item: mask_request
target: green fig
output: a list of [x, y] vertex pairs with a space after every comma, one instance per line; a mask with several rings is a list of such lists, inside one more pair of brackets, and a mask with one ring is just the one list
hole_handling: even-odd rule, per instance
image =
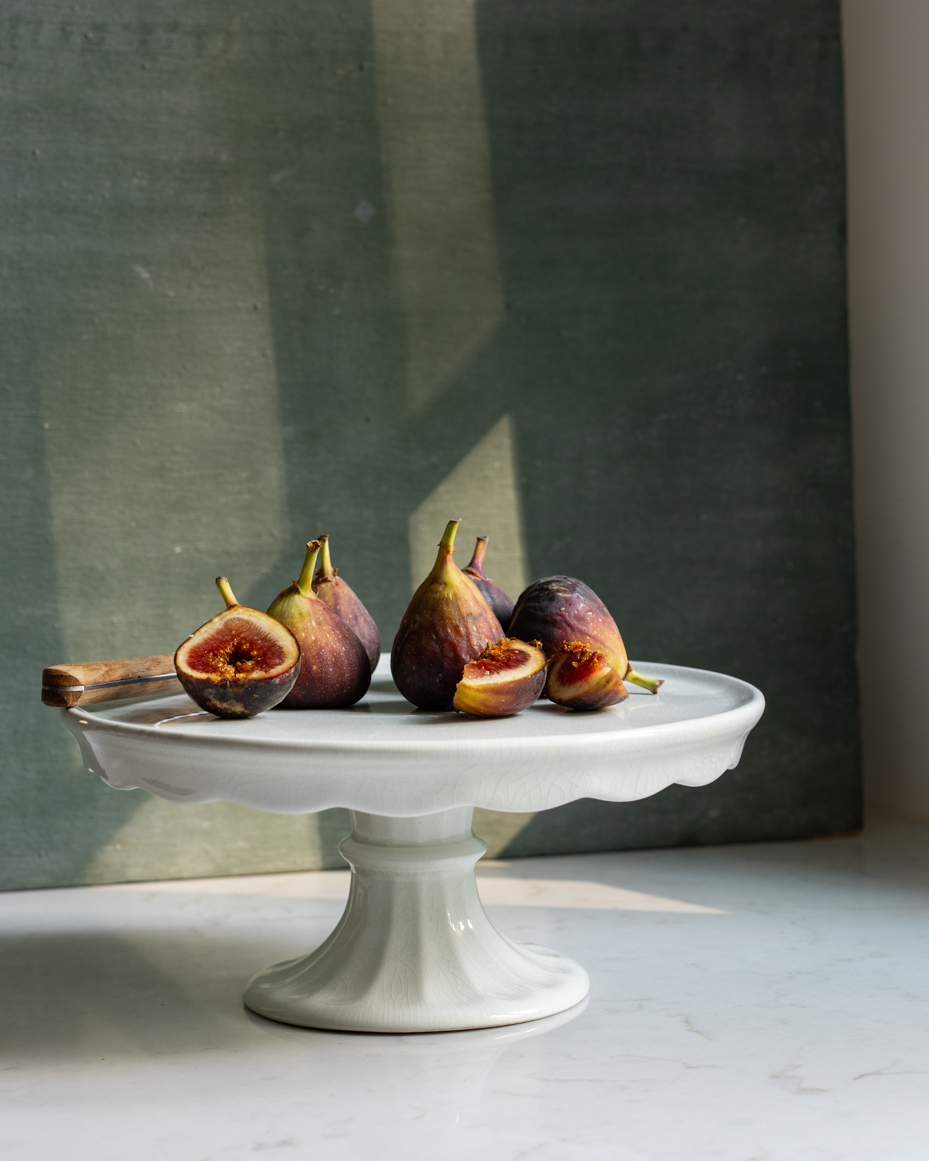
[[472, 558], [463, 571], [473, 580], [490, 605], [502, 628], [506, 631], [512, 617], [514, 606], [513, 600], [489, 578], [483, 573], [483, 562], [488, 540], [488, 536], [480, 536], [477, 540]]
[[451, 710], [457, 687], [467, 664], [504, 636], [498, 620], [474, 581], [459, 569], [453, 559], [455, 533], [461, 520], [449, 521], [442, 538], [434, 567], [414, 595], [401, 622], [392, 647], [391, 668], [394, 681], [401, 694], [419, 708], [432, 711]]
[[380, 634], [372, 617], [352, 589], [338, 574], [338, 570], [331, 565], [328, 533], [318, 537], [321, 544], [320, 565], [315, 574], [313, 588], [319, 598], [349, 626], [364, 645], [373, 672], [380, 659], [381, 643]]
[[509, 630], [510, 635], [523, 640], [539, 639], [549, 657], [559, 652], [565, 643], [579, 641], [601, 653], [607, 664], [617, 671], [621, 680], [633, 682], [655, 694], [662, 682], [638, 674], [629, 663], [623, 641], [615, 622], [605, 605], [587, 585], [577, 579], [560, 575], [541, 579], [528, 586], [517, 600]]
[[256, 715], [280, 703], [293, 687], [299, 674], [300, 650], [294, 635], [273, 618], [257, 610], [239, 605], [226, 578], [221, 576], [215, 581], [228, 607], [189, 636], [175, 652], [175, 667], [178, 678], [188, 695], [205, 710], [222, 718], [243, 718]]
[[290, 630], [299, 643], [301, 656], [300, 673], [292, 690], [281, 704], [286, 708], [341, 708], [353, 705], [367, 693], [371, 679], [371, 667], [364, 645], [348, 625], [313, 592], [312, 579], [321, 543], [317, 540], [308, 542], [306, 556], [299, 578], [272, 602], [267, 613]]

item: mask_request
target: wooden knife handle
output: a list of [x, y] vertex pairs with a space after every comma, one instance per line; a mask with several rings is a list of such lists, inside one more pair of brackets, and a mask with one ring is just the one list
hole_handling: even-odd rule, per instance
[[65, 708], [164, 692], [175, 692], [182, 688], [176, 677], [173, 654], [167, 655], [59, 665], [44, 669], [42, 676], [42, 704], [59, 708]]

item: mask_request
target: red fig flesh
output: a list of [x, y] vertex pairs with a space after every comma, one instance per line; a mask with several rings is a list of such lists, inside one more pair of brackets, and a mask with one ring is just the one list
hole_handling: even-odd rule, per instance
[[331, 565], [328, 533], [318, 537], [321, 544], [320, 567], [315, 574], [313, 589], [322, 601], [343, 620], [361, 641], [367, 653], [372, 672], [380, 660], [381, 642], [380, 635], [375, 622], [353, 590], [338, 574], [338, 570]]
[[298, 580], [277, 596], [268, 611], [269, 615], [289, 629], [299, 642], [301, 658], [299, 675], [291, 691], [282, 703], [284, 708], [341, 708], [353, 705], [364, 696], [370, 686], [371, 668], [364, 646], [348, 625], [313, 592], [311, 583], [320, 545], [320, 541], [310, 541], [307, 546], [306, 558]]
[[538, 638], [549, 656], [556, 654], [566, 642], [579, 641], [602, 653], [607, 662], [625, 679], [656, 693], [663, 681], [650, 679], [636, 672], [629, 663], [623, 641], [615, 622], [605, 605], [587, 585], [575, 578], [564, 576], [551, 576], [533, 583], [518, 597], [510, 627], [511, 634], [524, 639]]
[[201, 708], [220, 717], [242, 718], [256, 715], [280, 703], [294, 686], [299, 672], [300, 648], [292, 633], [267, 614], [238, 604], [226, 578], [220, 577], [216, 582], [227, 603], [227, 608], [198, 629], [176, 650], [175, 663], [178, 678], [185, 690]]
[[508, 637], [485, 648], [481, 656], [465, 665], [462, 678], [457, 687], [453, 703], [454, 709], [479, 717], [493, 717], [508, 716], [525, 710], [537, 700], [545, 686], [546, 676], [546, 656], [536, 643], [526, 643]]
[[391, 670], [394, 681], [401, 694], [419, 708], [433, 711], [452, 710], [456, 689], [467, 663], [504, 636], [499, 622], [473, 580], [462, 572], [453, 560], [455, 534], [460, 521], [452, 520], [447, 525], [433, 569], [414, 594], [395, 637], [391, 654]]
[[483, 563], [488, 540], [487, 536], [478, 537], [471, 561], [464, 569], [465, 574], [471, 578], [482, 593], [499, 621], [503, 630], [507, 631], [513, 614], [514, 604], [513, 600], [489, 578], [483, 573]]
[[579, 641], [573, 641], [565, 644], [561, 651], [552, 658], [548, 675], [547, 692], [549, 699], [558, 704], [574, 710], [595, 710], [617, 704], [627, 698], [628, 694], [618, 673], [606, 660], [602, 654]]

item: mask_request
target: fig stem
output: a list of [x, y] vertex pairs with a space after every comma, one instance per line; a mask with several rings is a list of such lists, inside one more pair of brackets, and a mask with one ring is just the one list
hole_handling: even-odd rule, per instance
[[329, 547], [329, 538], [328, 534], [323, 534], [318, 538], [321, 545], [321, 549], [319, 573], [321, 579], [332, 579], [332, 570]]
[[449, 521], [439, 545], [440, 548], [447, 548], [454, 551], [454, 543], [457, 530], [461, 522], [461, 518], [457, 518]]
[[483, 562], [488, 540], [488, 536], [480, 536], [477, 540], [472, 558], [466, 568], [472, 569], [483, 577]]
[[230, 583], [226, 577], [222, 576], [216, 578], [216, 584], [225, 601], [228, 608], [236, 606], [240, 603], [236, 599], [231, 587]]
[[634, 683], [647, 690], [653, 694], [657, 694], [659, 687], [664, 684], [664, 679], [650, 679], [636, 672], [629, 663], [623, 679]]
[[316, 562], [321, 545], [319, 540], [307, 541], [307, 550], [304, 562], [298, 578], [295, 583], [298, 590], [303, 596], [314, 596], [312, 589], [312, 583]]

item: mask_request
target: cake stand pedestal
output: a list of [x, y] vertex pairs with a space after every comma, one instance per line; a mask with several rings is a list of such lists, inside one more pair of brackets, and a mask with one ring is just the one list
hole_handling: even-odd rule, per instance
[[580, 966], [548, 949], [514, 943], [501, 934], [486, 917], [477, 890], [473, 866], [487, 848], [470, 830], [474, 807], [459, 807], [422, 817], [398, 819], [352, 811], [353, 832], [339, 847], [353, 871], [349, 900], [339, 924], [324, 944], [311, 954], [273, 966], [258, 974], [248, 986], [244, 1000], [252, 1011], [274, 1019], [316, 1027], [380, 1031], [428, 1031], [486, 1027], [542, 1018], [574, 1006], [588, 993], [588, 976]]
[[562, 1012], [583, 1000], [590, 984], [583, 968], [553, 950], [509, 941], [487, 918], [477, 892], [474, 865], [487, 848], [470, 830], [474, 806], [507, 811], [538, 811], [586, 797], [620, 801], [643, 798], [671, 784], [705, 785], [738, 762], [745, 739], [764, 711], [763, 697], [754, 686], [722, 675], [673, 666], [637, 664], [636, 668], [666, 680], [658, 696], [634, 693], [622, 705], [594, 714], [575, 714], [543, 701], [515, 718], [486, 720], [417, 711], [396, 692], [383, 657], [367, 697], [344, 711], [276, 711], [243, 721], [222, 721], [202, 712], [184, 694], [61, 711], [80, 744], [87, 768], [118, 789], [140, 788], [177, 803], [199, 803], [221, 799], [272, 812], [304, 813], [341, 805], [351, 811], [352, 833], [339, 847], [353, 871], [349, 900], [338, 926], [316, 951], [260, 971], [248, 985], [244, 1001], [253, 1012], [286, 1023], [329, 1029], [400, 1033], [457, 1030], [515, 1024]]

